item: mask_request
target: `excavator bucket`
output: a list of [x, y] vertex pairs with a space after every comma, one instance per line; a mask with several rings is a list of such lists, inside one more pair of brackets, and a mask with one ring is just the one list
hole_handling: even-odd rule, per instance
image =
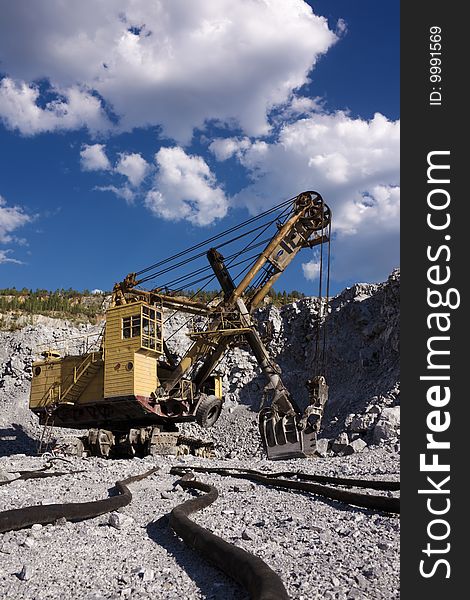
[[[307, 457], [313, 455], [316, 449], [317, 434], [320, 429], [321, 421], [325, 405], [328, 399], [328, 387], [324, 376], [318, 375], [307, 381], [307, 387], [309, 394], [309, 404], [301, 416], [298, 408], [292, 400], [281, 393], [271, 405], [262, 409], [259, 414], [259, 427], [262, 440], [268, 459], [276, 460]], [[286, 399], [289, 399], [287, 406], [291, 407], [290, 411], [286, 411]], [[269, 389], [269, 385], [264, 389]]]
[[289, 415], [279, 416], [273, 409], [266, 407], [260, 411], [259, 418], [259, 427], [262, 441], [269, 460], [282, 460], [294, 458], [303, 458], [313, 455], [315, 451], [317, 434], [315, 430], [309, 426], [302, 428], [298, 415]]

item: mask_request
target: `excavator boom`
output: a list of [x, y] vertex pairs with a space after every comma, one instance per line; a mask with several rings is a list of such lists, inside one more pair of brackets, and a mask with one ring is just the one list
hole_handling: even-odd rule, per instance
[[[331, 211], [317, 192], [304, 192], [294, 199], [291, 211], [283, 223], [278, 225], [278, 231], [269, 242], [239, 284], [235, 285], [222, 256], [215, 248], [208, 251], [208, 259], [224, 294], [224, 299], [205, 331], [198, 333], [195, 340], [175, 370], [172, 377], [165, 382], [166, 391], [171, 390], [185, 374], [201, 360], [201, 364], [195, 368], [192, 378], [197, 388], [201, 386], [222, 358], [229, 347], [241, 336], [247, 341], [267, 381], [265, 396], [270, 398], [269, 407], [264, 408], [260, 417], [260, 431], [269, 458], [285, 458], [307, 455], [315, 450], [316, 434], [320, 426], [321, 411], [312, 411], [316, 417], [314, 427], [310, 425], [282, 381], [280, 368], [271, 358], [260, 337], [251, 314], [266, 296], [274, 283], [302, 248], [314, 246], [328, 241], [331, 222]], [[228, 330], [226, 323], [230, 320], [236, 324]], [[326, 382], [322, 388], [322, 399], [327, 392]], [[318, 401], [315, 395], [311, 400], [311, 406]], [[258, 276], [257, 283], [252, 284]]]

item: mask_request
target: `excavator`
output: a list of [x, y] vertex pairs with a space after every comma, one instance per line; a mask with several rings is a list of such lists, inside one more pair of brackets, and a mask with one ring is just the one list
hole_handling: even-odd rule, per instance
[[[202, 255], [207, 257], [208, 265], [192, 272], [194, 276], [210, 268], [209, 282], [217, 279], [221, 292], [209, 302], [204, 302], [195, 294], [189, 297], [165, 286], [143, 289], [142, 284], [170, 270], [166, 261], [161, 261], [136, 273], [131, 273], [114, 286], [99, 345], [95, 350], [61, 356], [60, 352], [49, 349], [44, 351], [40, 360], [33, 363], [30, 408], [39, 418], [45, 436], [55, 427], [88, 430], [75, 449], [78, 454], [86, 453], [106, 457], [115, 455], [176, 454], [179, 446], [202, 456], [207, 448], [206, 442], [189, 440], [178, 432], [177, 423], [195, 421], [203, 428], [212, 427], [219, 417], [223, 404], [222, 379], [217, 373], [217, 366], [230, 349], [241, 344], [250, 349], [266, 379], [259, 419], [259, 428], [263, 445], [269, 459], [282, 459], [311, 456], [314, 451], [328, 392], [324, 373], [316, 372], [307, 383], [309, 400], [306, 409], [302, 410], [282, 381], [281, 370], [271, 357], [257, 328], [254, 312], [262, 303], [274, 284], [301, 249], [319, 247], [323, 264], [323, 246], [327, 248], [329, 274], [331, 227], [331, 211], [318, 192], [306, 191], [246, 221], [243, 226], [255, 225], [247, 233], [257, 233], [253, 240], [236, 253], [224, 258], [219, 249], [247, 235], [236, 226], [206, 241], [211, 243], [228, 234], [235, 233], [234, 237], [195, 254], [204, 246], [204, 242], [191, 247], [192, 255], [182, 252], [171, 258], [173, 266], [181, 266]], [[174, 314], [188, 313], [198, 324], [188, 334], [191, 342], [182, 357], [172, 353], [165, 335], [166, 323]], [[240, 262], [233, 263], [242, 254], [263, 244], [262, 252]], [[228, 267], [250, 262], [240, 275], [233, 276]], [[276, 229], [267, 240], [258, 241], [269, 225]], [[266, 215], [275, 218], [265, 224]], [[320, 282], [319, 301], [323, 301]]]

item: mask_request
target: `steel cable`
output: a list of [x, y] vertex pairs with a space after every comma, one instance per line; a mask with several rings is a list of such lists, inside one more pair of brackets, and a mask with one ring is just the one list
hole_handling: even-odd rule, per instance
[[238, 230], [249, 224], [256, 221], [289, 204], [296, 198], [293, 197], [273, 207], [235, 226], [201, 242], [178, 253], [170, 257], [164, 259], [137, 272], [136, 275], [141, 275], [167, 263], [177, 259], [212, 242]]

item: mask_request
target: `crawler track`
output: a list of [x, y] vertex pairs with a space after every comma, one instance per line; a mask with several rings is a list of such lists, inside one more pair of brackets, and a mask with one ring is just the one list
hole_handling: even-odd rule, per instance
[[288, 600], [288, 594], [280, 578], [264, 561], [252, 554], [240, 548], [229, 543], [194, 522], [187, 516], [212, 504], [218, 498], [218, 492], [215, 487], [198, 481], [181, 479], [179, 483], [183, 488], [201, 490], [206, 494], [187, 501], [174, 508], [170, 514], [170, 526], [185, 542], [189, 546], [198, 552], [231, 578], [243, 586], [248, 592], [253, 600]]
[[[154, 468], [142, 474], [133, 476], [115, 483], [115, 488], [118, 494], [105, 499], [90, 502], [78, 503], [69, 503], [31, 506], [0, 512], [0, 533], [17, 530], [29, 527], [35, 524], [47, 524], [52, 523], [58, 519], [64, 518], [70, 521], [77, 521], [92, 518], [118, 509], [129, 504], [132, 499], [132, 494], [127, 486], [132, 483], [143, 479], [156, 472], [159, 468]], [[34, 472], [26, 471], [15, 480], [22, 478], [30, 478], [31, 473], [35, 473], [34, 477], [46, 477], [60, 474], [44, 473], [44, 468]], [[39, 475], [40, 471], [44, 474]], [[60, 473], [64, 475], [69, 473]]]
[[[311, 475], [296, 472], [264, 473], [253, 470], [214, 468], [192, 466], [187, 468], [183, 467], [173, 467], [169, 473], [181, 476], [191, 471], [199, 473], [215, 473], [219, 475], [244, 479], [279, 488], [308, 492], [345, 503], [365, 508], [382, 511], [388, 513], [400, 513], [400, 499], [392, 497], [359, 493], [311, 482], [318, 481], [333, 483], [337, 485], [385, 490], [399, 490], [399, 482], [370, 481], [359, 479], [340, 478]], [[286, 477], [296, 477], [298, 481], [292, 481]]]

